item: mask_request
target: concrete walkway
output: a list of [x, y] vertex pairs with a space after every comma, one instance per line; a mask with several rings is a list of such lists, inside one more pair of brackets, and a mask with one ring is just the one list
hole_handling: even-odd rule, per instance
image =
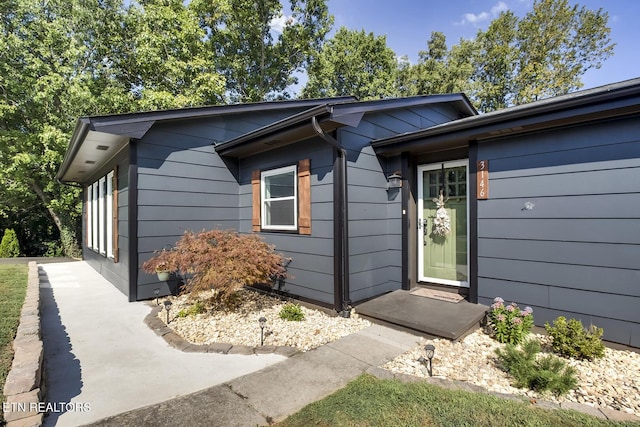
[[372, 325], [366, 329], [308, 352], [294, 355], [285, 362], [273, 365], [255, 373], [229, 381], [223, 384], [200, 392], [105, 419], [91, 425], [98, 426], [191, 426], [264, 426], [273, 421], [279, 421], [298, 411], [308, 404], [321, 399], [341, 388], [364, 372], [389, 378], [392, 374], [377, 367], [419, 344], [419, 337], [378, 325]]
[[[295, 413], [305, 406], [334, 392], [365, 372], [384, 378], [393, 377], [408, 381], [427, 381], [443, 387], [485, 392], [480, 386], [433, 377], [426, 379], [393, 374], [378, 367], [417, 345], [421, 337], [374, 324], [363, 330], [305, 353], [299, 353], [280, 363], [284, 356], [270, 355], [250, 356], [189, 353], [183, 353], [170, 347], [143, 323], [143, 319], [150, 310], [149, 306], [139, 303], [127, 303], [125, 298], [85, 263], [42, 265], [51, 286], [42, 288], [42, 318], [50, 402], [76, 403], [76, 411], [49, 415], [45, 425], [79, 425], [92, 423], [96, 426], [247, 426], [266, 425]], [[601, 410], [569, 402], [561, 405], [540, 401], [538, 405], [549, 408], [565, 407], [612, 420], [638, 420], [634, 416], [611, 410]], [[521, 396], [500, 396], [521, 400]], [[90, 411], [83, 412], [84, 405], [90, 405]]]
[[[89, 423], [120, 413], [193, 393], [231, 380], [285, 360], [284, 356], [274, 354], [256, 355], [228, 355], [209, 353], [185, 353], [171, 347], [145, 325], [144, 319], [151, 309], [145, 303], [129, 303], [124, 296], [85, 262], [67, 262], [40, 265], [41, 317], [45, 359], [46, 397], [52, 409], [45, 418], [45, 426], [76, 426]], [[153, 425], [163, 424], [159, 419]]]

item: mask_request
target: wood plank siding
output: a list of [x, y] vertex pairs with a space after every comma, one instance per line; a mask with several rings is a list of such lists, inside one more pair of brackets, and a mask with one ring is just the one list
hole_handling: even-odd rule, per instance
[[397, 190], [387, 191], [387, 176], [402, 169], [399, 156], [386, 158], [377, 156], [370, 144], [371, 140], [388, 137], [401, 133], [415, 131], [449, 121], [458, 117], [459, 112], [444, 103], [431, 105], [399, 109], [366, 114], [357, 128], [347, 127], [338, 130], [339, 140], [348, 151], [348, 174], [350, 293], [352, 302], [361, 301], [397, 289], [401, 289], [404, 280], [402, 266], [402, 201], [401, 192]]
[[311, 138], [283, 148], [273, 150], [240, 160], [239, 167], [240, 196], [239, 201], [239, 231], [248, 233], [254, 230], [252, 219], [255, 206], [252, 187], [252, 174], [257, 170], [264, 171], [292, 165], [298, 165], [301, 160], [309, 159], [311, 173], [305, 178], [310, 180], [310, 235], [306, 229], [292, 232], [260, 230], [259, 225], [256, 232], [268, 242], [275, 245], [277, 251], [292, 259], [287, 270], [291, 277], [282, 283], [281, 289], [295, 295], [327, 304], [333, 303], [333, 169], [333, 153], [330, 146], [318, 138]]
[[[157, 251], [174, 245], [186, 231], [200, 231], [206, 229], [240, 229], [239, 202], [239, 187], [235, 165], [226, 163], [215, 151], [214, 143], [230, 139], [288, 116], [299, 110], [288, 109], [257, 114], [236, 114], [157, 124], [136, 144], [138, 168], [137, 221], [138, 268]], [[154, 289], [160, 287], [163, 294], [169, 291], [167, 282], [160, 283], [155, 275], [148, 274], [138, 269], [137, 300], [152, 298]]]
[[[640, 347], [640, 208], [640, 119], [634, 117], [586, 124], [496, 140], [478, 144], [478, 158], [490, 161], [490, 199], [478, 201], [478, 290], [480, 303], [489, 304], [494, 297], [500, 296], [506, 300], [533, 307], [536, 324], [541, 325], [561, 315], [580, 319], [585, 325], [594, 324], [605, 329], [605, 339]], [[532, 209], [523, 208], [527, 202], [534, 204]]]

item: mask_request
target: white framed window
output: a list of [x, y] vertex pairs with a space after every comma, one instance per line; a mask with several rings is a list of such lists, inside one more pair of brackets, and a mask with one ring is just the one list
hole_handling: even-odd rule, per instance
[[106, 194], [106, 178], [102, 177], [98, 182], [98, 221], [99, 251], [102, 255], [106, 255], [106, 207], [105, 200]]
[[93, 233], [93, 223], [92, 225], [93, 217], [93, 202], [92, 204], [93, 196], [93, 189], [92, 184], [86, 188], [86, 211], [85, 226], [85, 230], [87, 241], [87, 248], [93, 248], [93, 241], [92, 237]]
[[93, 244], [92, 249], [97, 250], [99, 246], [99, 240], [98, 233], [99, 221], [98, 198], [98, 182], [92, 184], [91, 188], [92, 190], [92, 240]]
[[261, 172], [261, 224], [263, 229], [272, 230], [297, 230], [298, 225], [297, 222], [297, 170], [295, 165], [275, 169]]
[[113, 233], [113, 217], [114, 219], [113, 210], [113, 185], [114, 173], [113, 171], [106, 175], [106, 212], [105, 216], [106, 226], [106, 253], [107, 257], [114, 258]]
[[91, 184], [86, 187], [86, 242], [87, 248], [91, 249], [117, 262], [117, 189], [115, 183], [115, 171], [111, 171], [97, 181]]

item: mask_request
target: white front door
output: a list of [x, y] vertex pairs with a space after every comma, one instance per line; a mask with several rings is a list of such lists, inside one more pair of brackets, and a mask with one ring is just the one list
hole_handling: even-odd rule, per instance
[[423, 165], [418, 167], [418, 255], [419, 281], [464, 287], [468, 287], [468, 202], [468, 160], [462, 160]]

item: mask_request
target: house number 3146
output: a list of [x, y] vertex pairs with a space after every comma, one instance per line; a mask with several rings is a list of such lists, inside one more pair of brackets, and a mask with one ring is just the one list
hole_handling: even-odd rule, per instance
[[477, 199], [488, 199], [489, 189], [489, 165], [488, 160], [481, 160], [477, 162]]

